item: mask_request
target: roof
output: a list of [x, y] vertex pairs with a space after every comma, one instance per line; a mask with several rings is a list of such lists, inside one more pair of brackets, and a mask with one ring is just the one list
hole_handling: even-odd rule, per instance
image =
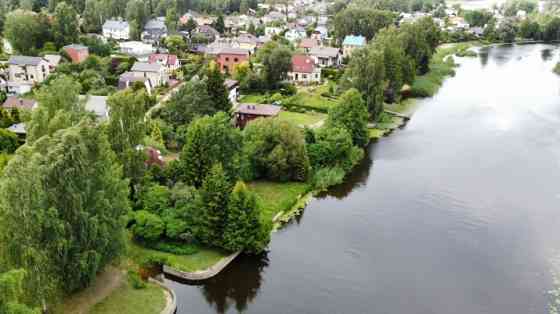
[[310, 49], [309, 54], [314, 56], [326, 58], [331, 57], [331, 58], [335, 57], [339, 54], [339, 50], [338, 48], [330, 47], [314, 47]]
[[348, 35], [344, 38], [343, 45], [356, 46], [365, 46], [366, 42], [366, 41], [365, 37], [362, 36]]
[[103, 24], [103, 28], [115, 29], [124, 30], [124, 29], [129, 27], [129, 26], [128, 22], [124, 21], [114, 20], [108, 20]]
[[303, 38], [300, 43], [299, 46], [301, 48], [311, 48], [319, 46], [318, 40], [311, 38]]
[[134, 82], [139, 81], [144, 82], [150, 80], [146, 77], [142, 76], [138, 76], [131, 72], [125, 72], [119, 76], [119, 81], [127, 81]]
[[225, 87], [229, 90], [238, 85], [240, 83], [236, 80], [229, 79], [225, 79], [224, 84]]
[[1, 107], [8, 108], [26, 109], [30, 110], [34, 108], [37, 104], [37, 101], [30, 99], [25, 99], [14, 96], [9, 96], [5, 101]]
[[313, 73], [315, 66], [314, 60], [310, 56], [304, 55], [294, 55], [292, 58], [292, 72], [305, 73]]
[[168, 65], [175, 65], [177, 61], [177, 56], [172, 54], [153, 54], [149, 56], [148, 63], [156, 63], [160, 62], [165, 64]]
[[239, 55], [249, 55], [249, 53], [247, 49], [238, 48], [224, 47], [220, 49], [217, 54], [220, 55], [220, 54]]
[[240, 104], [235, 111], [237, 113], [248, 114], [260, 116], [275, 116], [279, 114], [281, 107], [272, 105], [260, 104], [262, 105], [256, 104], [251, 104], [248, 103], [244, 104]]
[[85, 108], [88, 111], [92, 112], [97, 116], [99, 120], [103, 120], [107, 118], [108, 114], [107, 99], [109, 97], [103, 96], [98, 96], [89, 95], [85, 96], [79, 96], [86, 99]]
[[163, 18], [159, 17], [159, 18], [152, 19], [147, 22], [144, 29], [147, 30], [167, 30], [167, 26], [165, 24], [165, 18]]
[[201, 25], [197, 27], [196, 31], [200, 33], [210, 33], [214, 35], [219, 35], [219, 32], [214, 28], [208, 25]]
[[242, 34], [237, 37], [237, 41], [240, 43], [254, 44], [255, 46], [257, 43], [257, 37], [251, 34]]
[[46, 61], [45, 59], [40, 57], [20, 56], [11, 56], [8, 62], [11, 65], [28, 65], [37, 66], [42, 61]]
[[82, 50], [86, 49], [87, 51], [88, 47], [83, 45], [77, 44], [72, 44], [70, 45], [65, 46], [62, 48], [67, 49]]
[[59, 55], [48, 54], [43, 57], [51, 64], [51, 65], [55, 67], [59, 64], [61, 60], [61, 56]]
[[161, 65], [156, 63], [136, 62], [135, 62], [131, 70], [133, 72], [160, 72], [161, 70]]
[[19, 124], [15, 124], [7, 128], [7, 130], [17, 134], [26, 134], [25, 123], [17, 123]]

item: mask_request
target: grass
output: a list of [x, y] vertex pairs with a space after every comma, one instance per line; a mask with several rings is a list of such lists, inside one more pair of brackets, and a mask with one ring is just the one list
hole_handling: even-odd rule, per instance
[[310, 187], [309, 184], [300, 182], [285, 182], [283, 183], [279, 182], [257, 181], [249, 184], [251, 190], [256, 193], [263, 208], [261, 218], [265, 221], [270, 221], [280, 212], [289, 210], [296, 204], [298, 199], [309, 191]]
[[89, 314], [156, 314], [161, 312], [166, 305], [166, 297], [163, 288], [153, 283], [148, 283], [146, 288], [142, 289], [135, 289], [125, 280], [118, 289], [117, 289], [110, 295], [99, 303], [95, 305]]
[[247, 94], [249, 95], [244, 95], [240, 98], [239, 102], [242, 103], [254, 103], [259, 104], [264, 103], [267, 97], [263, 94]]
[[159, 260], [165, 260], [167, 265], [182, 271], [190, 272], [203, 270], [209, 268], [223, 258], [230, 254], [217, 248], [210, 248], [199, 246], [197, 247], [198, 251], [196, 253], [188, 255], [179, 255], [168, 253], [146, 248], [130, 240], [129, 239], [128, 248], [128, 255], [136, 264], [140, 264], [149, 259], [155, 257]]
[[384, 136], [384, 135], [389, 131], [385, 129], [371, 128], [373, 129], [369, 129], [369, 133], [370, 139], [378, 139]]
[[301, 113], [286, 111], [281, 111], [278, 118], [281, 120], [293, 122], [299, 126], [309, 126], [317, 123], [325, 119], [326, 119], [327, 115], [322, 113], [313, 112], [307, 113]]

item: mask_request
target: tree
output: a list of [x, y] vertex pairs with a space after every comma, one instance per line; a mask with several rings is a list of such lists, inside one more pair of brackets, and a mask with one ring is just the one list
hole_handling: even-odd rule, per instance
[[385, 70], [384, 57], [383, 52], [376, 49], [361, 49], [354, 52], [344, 74], [344, 83], [356, 88], [363, 96], [367, 106], [370, 116], [375, 120], [383, 110], [384, 96]]
[[224, 19], [222, 14], [220, 14], [217, 19], [213, 26], [220, 34], [224, 34], [225, 30], [225, 26]]
[[179, 18], [177, 14], [177, 11], [174, 5], [166, 10], [165, 21], [165, 23], [170, 33], [174, 33], [177, 31], [178, 21]]
[[366, 7], [351, 6], [337, 13], [334, 18], [334, 26], [336, 38], [340, 41], [342, 41], [346, 35], [363, 35], [367, 40], [371, 40], [379, 30], [393, 24], [395, 21], [395, 16], [392, 12], [368, 8]]
[[560, 17], [553, 17], [552, 19], [545, 24], [543, 32], [543, 39], [548, 42], [558, 40], [560, 40]]
[[526, 19], [521, 22], [519, 29], [519, 35], [523, 38], [528, 39], [532, 39], [537, 40], [541, 38], [541, 31], [540, 26], [536, 21], [532, 21], [528, 19]]
[[23, 284], [26, 276], [25, 270], [21, 269], [13, 270], [4, 273], [0, 273], [0, 314], [40, 314], [39, 310], [30, 308], [23, 304], [22, 302], [25, 295], [23, 288]]
[[213, 105], [216, 110], [220, 111], [229, 112], [231, 109], [231, 104], [229, 100], [229, 94], [227, 89], [224, 84], [224, 77], [219, 68], [215, 62], [211, 62], [207, 69], [207, 79], [206, 83], [208, 94]]
[[330, 109], [328, 114], [327, 123], [328, 127], [338, 127], [346, 129], [351, 135], [353, 144], [362, 147], [368, 144], [369, 140], [368, 121], [368, 112], [361, 95], [359, 91], [355, 89], [350, 89], [343, 94], [337, 104]]
[[145, 210], [141, 210], [134, 213], [134, 224], [132, 227], [132, 231], [135, 236], [149, 241], [153, 241], [157, 240], [164, 234], [165, 230], [165, 225], [162, 219], [158, 215]]
[[170, 35], [165, 38], [165, 44], [167, 48], [168, 48], [170, 53], [176, 54], [180, 54], [187, 46], [182, 36], [180, 35]]
[[19, 149], [4, 171], [3, 179], [0, 183], [0, 226], [3, 231], [0, 235], [0, 249], [6, 266], [10, 268], [23, 268], [33, 273], [24, 284], [32, 292], [34, 301], [38, 303], [50, 299], [59, 291], [70, 293], [86, 287], [94, 280], [97, 273], [124, 250], [124, 227], [121, 216], [129, 209], [127, 181], [122, 179], [122, 173], [110, 148], [107, 138], [94, 123], [84, 120], [78, 125], [62, 130]]
[[56, 78], [47, 85], [42, 86], [37, 93], [37, 100], [41, 105], [32, 112], [31, 119], [27, 124], [27, 142], [31, 143], [37, 140], [44, 135], [52, 135], [58, 130], [67, 128], [78, 123], [87, 114], [84, 103], [79, 101], [80, 85], [72, 78], [65, 75], [61, 75]]
[[184, 27], [187, 32], [188, 32], [190, 38], [191, 36], [192, 38], [192, 32], [198, 27], [197, 23], [193, 18], [189, 18], [186, 23]]
[[85, 32], [97, 33], [101, 31], [103, 20], [102, 10], [101, 3], [97, 0], [85, 0], [85, 8], [83, 12], [83, 28]]
[[248, 189], [244, 182], [238, 181], [229, 197], [227, 212], [226, 224], [223, 237], [223, 245], [227, 250], [234, 251], [242, 250], [253, 253], [261, 253], [270, 241], [270, 225], [261, 223], [260, 214], [261, 210], [257, 202], [256, 195]]
[[140, 0], [130, 0], [126, 5], [126, 16], [127, 20], [130, 24], [131, 37], [135, 39], [139, 39], [143, 29], [149, 17], [149, 15], [146, 9], [146, 5], [144, 1]]
[[[35, 13], [28, 11], [17, 10], [7, 14], [4, 26], [4, 36], [11, 44], [15, 50], [24, 55], [33, 55], [35, 52], [37, 41], [39, 37], [40, 27]], [[25, 37], [21, 35], [25, 33]]]
[[220, 163], [221, 167], [228, 178], [232, 180], [236, 179], [238, 175], [238, 170], [240, 162], [239, 155], [241, 144], [241, 136], [239, 130], [232, 126], [227, 115], [221, 112], [211, 117], [206, 116], [196, 120], [190, 124], [187, 130], [186, 141], [180, 156], [180, 160], [182, 164], [183, 175], [186, 183], [196, 187], [200, 187], [214, 165]]
[[363, 158], [363, 150], [353, 145], [351, 134], [346, 128], [328, 126], [319, 129], [313, 133], [314, 140], [308, 144], [308, 150], [311, 163], [316, 173], [322, 169], [334, 169], [339, 168], [343, 170], [343, 173], [350, 171], [355, 164]]
[[208, 93], [206, 81], [198, 79], [194, 79], [187, 82], [180, 88], [178, 92], [173, 95], [167, 104], [164, 109], [163, 115], [166, 121], [173, 125], [175, 128], [189, 123], [197, 116], [211, 115], [217, 112]]
[[18, 139], [16, 134], [12, 132], [5, 129], [0, 128], [0, 153], [12, 153], [17, 149], [18, 145]]
[[146, 106], [146, 95], [144, 91], [136, 92], [128, 89], [116, 93], [110, 96], [107, 101], [108, 106], [111, 113], [106, 128], [106, 132], [110, 140], [111, 146], [123, 168], [124, 176], [131, 179], [134, 193], [134, 186], [139, 182], [143, 175], [145, 155], [143, 151], [137, 148], [142, 144], [147, 131], [147, 127], [145, 122]]
[[517, 29], [516, 26], [513, 21], [508, 19], [502, 22], [496, 31], [496, 33], [499, 39], [504, 42], [509, 43], [515, 41], [515, 37], [517, 33]]
[[291, 64], [292, 52], [289, 48], [274, 41], [270, 41], [263, 46], [259, 51], [257, 57], [263, 66], [263, 73], [264, 79], [269, 88], [273, 89], [277, 87], [279, 82], [287, 78], [287, 74], [291, 69]]
[[196, 238], [204, 244], [216, 246], [221, 246], [226, 220], [228, 198], [231, 191], [231, 184], [221, 164], [219, 163], [213, 165], [209, 173], [202, 184], [197, 201], [197, 211], [194, 215], [195, 219], [193, 228], [193, 232]]
[[247, 31], [249, 34], [256, 35], [256, 28], [253, 22], [250, 22], [249, 26], [248, 27]]
[[483, 10], [469, 10], [465, 11], [464, 16], [465, 21], [468, 22], [471, 27], [483, 27], [493, 18], [493, 14], [490, 11], [482, 9]]
[[247, 162], [244, 173], [245, 178], [249, 180], [260, 179], [267, 179], [281, 181], [306, 181], [310, 171], [309, 160], [306, 149], [303, 133], [300, 128], [290, 123], [276, 119], [266, 119], [262, 118], [251, 122], [246, 127], [244, 131], [244, 137], [243, 152]]
[[52, 24], [53, 33], [56, 45], [60, 48], [65, 45], [77, 42], [78, 38], [78, 32], [79, 26], [78, 15], [75, 9], [70, 5], [65, 2], [60, 2], [56, 7], [53, 25]]

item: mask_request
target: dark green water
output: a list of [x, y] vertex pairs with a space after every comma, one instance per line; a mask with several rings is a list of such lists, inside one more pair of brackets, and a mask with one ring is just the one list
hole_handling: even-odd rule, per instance
[[314, 200], [298, 219], [274, 235], [268, 253], [258, 257], [241, 257], [218, 276], [197, 286], [169, 281], [179, 295], [179, 313], [317, 313], [512, 314], [547, 313], [548, 291], [552, 287], [551, 262], [560, 252], [560, 79], [551, 72], [560, 52], [556, 47], [543, 44], [485, 49], [479, 58], [458, 59], [461, 64], [456, 76], [447, 80], [435, 98], [423, 100], [413, 118], [404, 129], [370, 146], [369, 156], [345, 184]]

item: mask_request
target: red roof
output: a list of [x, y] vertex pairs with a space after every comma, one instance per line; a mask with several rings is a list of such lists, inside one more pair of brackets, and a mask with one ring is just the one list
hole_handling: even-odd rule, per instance
[[15, 108], [20, 109], [26, 109], [30, 110], [34, 108], [35, 107], [37, 103], [35, 100], [19, 98], [15, 96], [9, 96], [3, 104], [2, 106], [7, 109]]
[[153, 54], [149, 56], [149, 58], [148, 62], [152, 64], [155, 63], [160, 63], [166, 65], [175, 65], [177, 61], [177, 56], [172, 54]]
[[313, 73], [315, 66], [313, 58], [310, 57], [306, 55], [294, 55], [292, 58], [292, 72], [305, 73]]
[[312, 48], [318, 46], [319, 46], [318, 40], [311, 38], [305, 38], [303, 39], [302, 39], [299, 45], [300, 48]]

